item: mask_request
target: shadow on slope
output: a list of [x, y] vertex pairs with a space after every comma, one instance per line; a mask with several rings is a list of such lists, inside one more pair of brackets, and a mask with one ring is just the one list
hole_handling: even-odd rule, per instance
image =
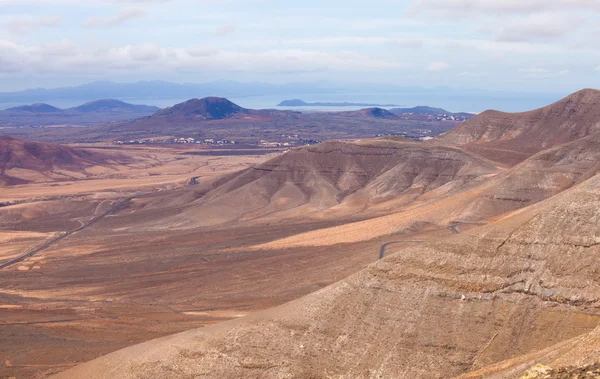
[[61, 374], [57, 378], [154, 377], [191, 376], [231, 378], [266, 378], [332, 376], [341, 377], [410, 377], [414, 378], [451, 377], [546, 348], [593, 330], [600, 320], [595, 308], [600, 296], [597, 273], [600, 268], [600, 217], [597, 210], [600, 206], [600, 176], [596, 176], [561, 194], [524, 209], [500, 221], [445, 240], [405, 249], [336, 284], [288, 304], [241, 319], [152, 341], [111, 354]]

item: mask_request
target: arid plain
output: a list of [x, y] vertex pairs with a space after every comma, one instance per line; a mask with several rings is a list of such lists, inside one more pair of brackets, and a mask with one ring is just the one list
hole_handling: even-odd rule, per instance
[[[49, 242], [49, 246], [22, 261], [18, 261], [0, 269], [2, 339], [11, 343], [2, 344], [3, 363], [0, 374], [10, 377], [43, 377], [124, 347], [165, 335], [238, 317], [292, 300], [338, 281], [377, 260], [380, 246], [386, 242], [413, 238], [409, 236], [383, 236], [318, 248], [302, 246], [261, 248], [265, 244], [299, 234], [373, 217], [382, 211], [327, 213], [337, 202], [335, 189], [323, 187], [335, 172], [314, 173], [321, 183], [310, 183], [311, 177], [295, 181], [316, 194], [297, 193], [283, 183], [264, 181], [275, 197], [265, 200], [264, 190], [246, 187], [241, 195], [229, 195], [232, 189], [223, 190], [220, 181], [239, 181], [238, 173], [263, 172], [248, 167], [263, 167], [266, 161], [287, 160], [281, 151], [264, 154], [265, 149], [248, 150], [242, 155], [228, 155], [226, 149], [218, 149], [216, 155], [189, 154], [216, 152], [212, 148], [191, 146], [117, 146], [106, 144], [62, 146], [42, 143], [27, 144], [6, 137], [2, 140], [11, 146], [11, 157], [19, 157], [19, 168], [4, 166], [3, 173], [4, 182], [19, 183], [3, 186], [0, 213], [2, 247], [1, 263], [9, 262]], [[320, 162], [323, 158], [320, 148], [307, 147], [291, 153], [290, 170], [282, 175], [299, 171], [307, 153]], [[351, 148], [338, 156], [337, 166], [349, 165], [361, 149]], [[398, 153], [397, 142], [382, 141], [374, 143], [389, 147], [388, 153]], [[54, 164], [40, 166], [38, 160], [50, 156], [57, 158]], [[437, 235], [438, 230], [421, 232], [419, 239]], [[347, 177], [351, 187], [363, 185]], [[55, 240], [70, 231], [76, 231], [63, 239]], [[417, 144], [410, 141], [410, 149], [418, 149]], [[443, 228], [438, 233], [451, 234], [450, 230]]]
[[[2, 170], [2, 262], [12, 262], [0, 270], [2, 312], [3, 376], [41, 377], [60, 372], [62, 378], [222, 377], [227, 378], [401, 377], [412, 378], [481, 377], [518, 378], [538, 362], [556, 367], [590, 365], [597, 359], [598, 292], [598, 220], [600, 91], [583, 90], [542, 109], [518, 114], [485, 112], [430, 141], [415, 141], [398, 137], [333, 141], [267, 154], [195, 156], [185, 147], [29, 144], [4, 137], [10, 153]], [[256, 114], [233, 108], [225, 118]], [[36, 254], [16, 260], [31, 247]], [[14, 155], [30, 165], [14, 165]], [[183, 331], [188, 331], [137, 345], [141, 342]], [[142, 128], [143, 119], [131, 125]]]

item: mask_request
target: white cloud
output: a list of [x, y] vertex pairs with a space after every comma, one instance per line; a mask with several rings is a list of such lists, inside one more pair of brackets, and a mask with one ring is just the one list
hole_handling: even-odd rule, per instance
[[124, 8], [118, 10], [116, 15], [108, 17], [95, 16], [90, 18], [84, 23], [84, 27], [90, 28], [101, 27], [108, 27], [120, 25], [130, 20], [138, 18], [142, 18], [147, 16], [147, 12], [143, 9], [134, 7], [130, 7]]
[[449, 64], [447, 62], [439, 61], [437, 62], [433, 62], [427, 67], [427, 71], [441, 71], [445, 70], [449, 68]]
[[567, 69], [556, 71], [552, 71], [544, 68], [534, 67], [532, 68], [523, 68], [518, 70], [522, 73], [527, 77], [534, 78], [554, 78], [568, 75], [571, 71]]
[[596, 71], [600, 71], [600, 65], [595, 68]]
[[600, 11], [600, 3], [595, 0], [415, 0], [412, 7], [412, 12], [454, 12], [467, 13], [477, 12], [496, 13], [530, 13], [541, 12], [551, 10], [583, 10]]
[[60, 41], [40, 46], [28, 47], [0, 39], [0, 60], [5, 66], [3, 70], [9, 70], [5, 67], [25, 73], [35, 72], [71, 74], [90, 74], [101, 75], [118, 70], [137, 70], [146, 73], [154, 73], [178, 71], [191, 72], [202, 71], [229, 72], [290, 73], [333, 71], [348, 72], [398, 69], [397, 63], [374, 59], [351, 51], [332, 53], [317, 51], [288, 49], [253, 52], [243, 52], [231, 50], [215, 50], [201, 47], [179, 48], [165, 48], [155, 44], [127, 45], [119, 47], [104, 47], [87, 49], [76, 49], [70, 41]]
[[195, 70], [202, 69], [225, 70], [238, 72], [289, 73], [332, 71], [344, 72], [397, 69], [399, 64], [375, 59], [350, 51], [333, 53], [318, 51], [286, 49], [284, 50], [274, 50], [255, 52], [242, 52], [226, 50], [221, 50], [216, 55], [200, 57], [193, 57], [184, 50], [186, 56], [180, 56], [177, 65], [180, 70]]
[[399, 38], [377, 37], [322, 37], [324, 38], [306, 39], [293, 39], [284, 41], [284, 44], [300, 46], [319, 46], [324, 47], [346, 45], [371, 45], [375, 44], [411, 48], [419, 48], [424, 45], [424, 41], [420, 38]]
[[488, 76], [488, 72], [472, 72], [467, 71], [456, 74], [459, 77], [483, 77]]
[[228, 24], [217, 27], [215, 33], [218, 36], [225, 36], [231, 34], [236, 31], [237, 26], [234, 24]]
[[39, 47], [40, 54], [43, 56], [74, 56], [77, 52], [77, 48], [73, 42], [69, 40], [61, 40], [47, 43]]
[[[66, 5], [82, 5], [82, 0], [0, 0], [0, 6], [11, 5], [45, 5], [49, 6]], [[172, 0], [86, 0], [84, 5], [95, 5], [118, 4], [156, 4], [169, 2]]]
[[59, 27], [62, 21], [62, 17], [54, 16], [36, 17], [30, 17], [20, 17], [14, 18], [8, 21], [4, 24], [6, 29], [11, 33], [20, 34], [31, 32], [44, 27]]
[[126, 49], [125, 54], [130, 57], [134, 61], [154, 61], [158, 60], [164, 56], [166, 51], [158, 46], [154, 44], [150, 43], [146, 43], [146, 44], [134, 46], [128, 46], [124, 49]]
[[220, 52], [216, 49], [209, 48], [198, 46], [194, 46], [185, 49], [185, 52], [189, 55], [195, 58], [201, 57], [205, 57], [217, 55]]
[[172, 0], [113, 0], [113, 2], [126, 3], [146, 4], [161, 3], [165, 3], [170, 1]]
[[499, 32], [495, 38], [496, 40], [510, 42], [537, 41], [553, 41], [562, 38], [584, 26], [586, 18], [580, 16], [564, 14], [555, 12], [544, 12], [546, 13], [535, 14], [508, 22]]

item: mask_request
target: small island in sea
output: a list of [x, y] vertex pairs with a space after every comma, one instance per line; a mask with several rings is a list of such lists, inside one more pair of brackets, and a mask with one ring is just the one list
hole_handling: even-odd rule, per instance
[[340, 103], [330, 102], [322, 102], [308, 103], [302, 100], [298, 99], [291, 100], [284, 100], [276, 106], [287, 107], [393, 107], [399, 105], [393, 104], [381, 104], [359, 103], [354, 103], [344, 102]]

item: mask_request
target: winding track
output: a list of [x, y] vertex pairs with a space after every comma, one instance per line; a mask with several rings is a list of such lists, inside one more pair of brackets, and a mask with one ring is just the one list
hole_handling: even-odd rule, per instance
[[71, 231], [60, 233], [51, 239], [45, 242], [40, 246], [26, 252], [20, 256], [1, 264], [0, 265], [0, 269], [4, 269], [31, 257], [40, 252], [47, 249], [55, 244], [71, 235], [81, 231], [91, 226], [131, 201], [132, 199], [146, 195], [147, 194], [140, 194], [142, 195], [132, 196], [122, 200], [108, 210], [90, 221]]
[[384, 258], [386, 249], [389, 245], [399, 243], [418, 243], [425, 242], [422, 240], [402, 240], [398, 241], [392, 241], [384, 244], [380, 246], [380, 250], [379, 259], [383, 259]]
[[[26, 252], [20, 256], [1, 264], [0, 265], [0, 270], [13, 265], [33, 256], [38, 253], [49, 248], [55, 244], [71, 235], [81, 231], [91, 226], [104, 218], [108, 215], [116, 211], [132, 200], [152, 193], [150, 192], [128, 197], [122, 200], [105, 212], [91, 220], [87, 224], [83, 224], [79, 227], [71, 231], [61, 233], [50, 240], [45, 242], [44, 244]], [[199, 176], [197, 176], [189, 179], [184, 186], [185, 188], [189, 185], [197, 185]]]

